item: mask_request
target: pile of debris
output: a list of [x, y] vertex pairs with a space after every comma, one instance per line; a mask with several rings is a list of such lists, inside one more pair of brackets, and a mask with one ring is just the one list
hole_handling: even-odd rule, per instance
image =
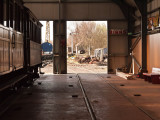
[[99, 62], [100, 61], [96, 58], [92, 58], [89, 56], [84, 57], [78, 58], [78, 57], [74, 60], [78, 61], [78, 63], [82, 64], [83, 63], [94, 64], [98, 64]]
[[92, 58], [90, 62], [88, 63], [91, 64], [98, 64], [99, 62], [100, 61], [96, 58]]
[[80, 63], [89, 63], [91, 61], [91, 57], [90, 56], [86, 56], [86, 57], [79, 58], [78, 61]]

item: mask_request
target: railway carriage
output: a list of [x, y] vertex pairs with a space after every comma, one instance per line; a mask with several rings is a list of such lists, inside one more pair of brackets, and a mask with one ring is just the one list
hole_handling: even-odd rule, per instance
[[[0, 91], [1, 91], [5, 88], [9, 87], [14, 86], [18, 83], [24, 78], [30, 76], [33, 78], [38, 77], [38, 69], [41, 65], [41, 29], [42, 25], [29, 9], [23, 6], [23, 2], [20, 0], [0, 0]], [[7, 87], [4, 86], [7, 85]]]
[[24, 46], [28, 46], [25, 49], [25, 55], [26, 59], [25, 57], [26, 62], [25, 65], [27, 69], [28, 69], [30, 73], [34, 73], [34, 76], [37, 77], [38, 77], [37, 71], [38, 73], [38, 67], [41, 66], [41, 59], [42, 55], [41, 44], [41, 29], [42, 25], [34, 15], [29, 9], [25, 7], [24, 9], [25, 13], [25, 22], [24, 20], [25, 25], [25, 29], [26, 33], [24, 38], [26, 39], [24, 40], [26, 45]]

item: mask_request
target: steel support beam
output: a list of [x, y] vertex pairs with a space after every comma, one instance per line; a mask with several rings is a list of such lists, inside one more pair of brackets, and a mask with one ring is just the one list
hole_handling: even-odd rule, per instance
[[56, 74], [66, 74], [67, 72], [67, 58], [66, 53], [67, 55], [66, 50], [66, 21], [63, 21], [61, 18], [61, 0], [59, 0], [59, 19], [56, 21], [54, 21], [54, 37], [53, 41], [54, 39], [53, 44], [53, 73]]
[[129, 15], [128, 13], [129, 9], [127, 8], [129, 8], [127, 4], [122, 0], [111, 0], [114, 2], [119, 6], [123, 13], [126, 19], [128, 19]]
[[141, 60], [142, 66], [142, 71], [146, 71], [147, 69], [147, 41], [146, 37], [147, 33], [147, 0], [134, 0], [141, 14], [141, 29], [142, 33], [141, 31], [142, 36], [141, 34], [142, 40], [142, 62]]
[[62, 21], [61, 19], [61, 21], [57, 20], [58, 21], [54, 21], [54, 32], [53, 47], [53, 73], [56, 74], [66, 74], [67, 72], [67, 58], [66, 53], [67, 55], [66, 50], [66, 21]]
[[140, 71], [141, 69], [141, 68], [140, 64], [136, 58], [132, 55], [131, 54], [132, 60], [133, 58], [135, 62], [139, 69]]
[[[134, 31], [134, 26], [135, 20], [134, 15], [135, 17], [134, 12], [135, 14], [135, 9], [131, 7], [129, 8], [128, 17], [129, 15], [128, 20], [128, 33], [133, 33]], [[127, 71], [129, 72], [132, 64], [132, 59], [131, 55], [132, 51], [131, 47], [132, 45], [132, 39], [133, 37], [132, 36], [128, 36], [128, 67]]]
[[[61, 0], [61, 4], [62, 2], [65, 3], [110, 3], [113, 1], [111, 0]], [[59, 3], [59, 0], [23, 0], [25, 4], [26, 3]]]
[[141, 38], [141, 35], [137, 36], [137, 37], [135, 41], [132, 45], [130, 49], [131, 49], [132, 52], [134, 49], [135, 49]]

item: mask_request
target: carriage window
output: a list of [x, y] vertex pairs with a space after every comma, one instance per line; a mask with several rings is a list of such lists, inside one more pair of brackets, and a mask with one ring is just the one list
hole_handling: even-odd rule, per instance
[[20, 18], [20, 31], [23, 32], [23, 11], [19, 12], [21, 13]]
[[34, 23], [34, 41], [37, 42], [38, 42], [36, 38], [36, 34], [37, 28], [36, 30], [36, 25]]
[[31, 40], [35, 41], [35, 26], [33, 22], [33, 33], [32, 31], [33, 39]]
[[9, 26], [13, 28], [13, 6], [10, 2], [9, 9], [9, 21], [10, 25]]
[[20, 8], [16, 3], [15, 5], [15, 29], [18, 31], [20, 31]]
[[33, 23], [30, 19], [30, 37], [33, 41]]
[[3, 2], [4, 1], [0, 0], [0, 24], [3, 24]]
[[18, 16], [18, 31], [20, 31], [20, 19], [21, 11], [19, 5], [18, 7], [18, 13], [17, 11], [18, 15], [17, 18]]
[[1, 24], [4, 24], [2, 25], [7, 26], [7, 1], [5, 0], [0, 2], [2, 2], [2, 7], [1, 10], [2, 8], [1, 14], [1, 18], [2, 16], [1, 20]]
[[15, 5], [15, 18], [14, 16], [15, 24], [15, 30], [18, 30], [18, 7], [16, 3]]
[[31, 20], [31, 38], [33, 41], [33, 22]]

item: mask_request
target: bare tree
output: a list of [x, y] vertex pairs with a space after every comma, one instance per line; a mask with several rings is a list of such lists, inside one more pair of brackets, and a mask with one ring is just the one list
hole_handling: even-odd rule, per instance
[[[89, 53], [93, 54], [94, 50], [94, 49], [99, 48], [106, 48], [107, 46], [107, 29], [105, 24], [96, 24], [96, 22], [82, 22], [78, 23], [73, 23], [75, 24], [75, 28], [76, 29], [72, 30], [73, 35], [69, 36], [70, 41], [72, 36], [74, 47], [74, 49], [76, 49], [75, 45], [79, 45], [79, 49], [83, 49]], [[69, 41], [68, 42], [69, 44]]]

